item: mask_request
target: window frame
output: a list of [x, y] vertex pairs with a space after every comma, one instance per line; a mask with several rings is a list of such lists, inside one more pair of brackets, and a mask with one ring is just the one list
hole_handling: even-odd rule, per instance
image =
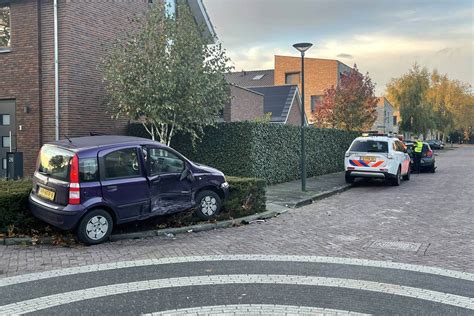
[[11, 15], [11, 6], [10, 2], [6, 2], [4, 3], [0, 2], [0, 8], [8, 8], [9, 16], [8, 14], [9, 19], [8, 24], [9, 36], [10, 36], [8, 44], [8, 46], [0, 46], [0, 53], [10, 52], [12, 48], [12, 38]]
[[[140, 158], [140, 154], [138, 150], [138, 147], [132, 146], [134, 147], [124, 147], [107, 151], [105, 154], [100, 157], [99, 162], [99, 177], [101, 181], [113, 181], [125, 179], [130, 179], [143, 177], [143, 169], [142, 162]], [[112, 177], [114, 178], [107, 177], [106, 166], [106, 157], [111, 154], [114, 153], [121, 151], [127, 150], [131, 150], [131, 149], [135, 151], [137, 157], [138, 167], [139, 167], [137, 175], [124, 176], [118, 177]]]
[[[0, 114], [0, 126], [11, 126], [11, 114]], [[9, 118], [9, 124], [5, 124], [4, 125], [3, 120], [5, 116], [8, 116]]]
[[[310, 100], [310, 107], [311, 113], [314, 113], [316, 111], [317, 107], [317, 102], [320, 101], [321, 101], [321, 105], [324, 100], [324, 95], [311, 95]], [[313, 101], [314, 98], [314, 103]]]
[[[181, 174], [186, 168], [186, 160], [184, 159], [179, 155], [175, 152], [166, 148], [163, 148], [155, 146], [145, 146], [146, 153], [147, 157], [145, 160], [146, 172], [149, 177], [159, 177], [165, 175], [174, 175]], [[181, 171], [179, 172], [167, 172], [152, 174], [151, 165], [151, 159], [148, 158], [151, 157], [150, 151], [153, 149], [158, 150], [162, 150], [169, 153], [174, 156], [178, 159], [183, 162], [183, 167]]]
[[[89, 157], [85, 158], [79, 158], [79, 181], [80, 183], [84, 183], [99, 182], [100, 180], [100, 165], [98, 160], [97, 157]], [[96, 171], [97, 175], [95, 179], [93, 180], [86, 180], [81, 177], [81, 163], [83, 164], [88, 160], [94, 160], [96, 165]]]
[[[295, 71], [293, 72], [286, 72], [285, 75], [285, 84], [288, 85], [299, 85], [301, 82], [301, 72], [299, 71]], [[298, 75], [298, 81], [295, 83], [288, 83], [287, 78], [291, 75]]]
[[[12, 147], [11, 140], [12, 137], [8, 136], [2, 136], [2, 148], [8, 148]], [[9, 144], [8, 146], [4, 146], [4, 139], [7, 138], [9, 139]]]

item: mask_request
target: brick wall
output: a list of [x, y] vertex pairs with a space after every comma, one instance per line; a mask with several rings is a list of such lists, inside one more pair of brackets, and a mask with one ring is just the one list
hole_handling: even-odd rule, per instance
[[134, 28], [129, 19], [134, 16], [143, 14], [148, 7], [148, 0], [110, 1], [67, 1], [64, 9], [66, 18], [64, 24], [62, 46], [63, 66], [67, 73], [62, 83], [67, 104], [68, 112], [62, 121], [70, 136], [81, 136], [88, 135], [91, 131], [110, 134], [120, 134], [125, 133], [128, 120], [124, 118], [118, 120], [110, 118], [113, 114], [106, 105], [106, 96], [101, 74], [97, 67], [114, 40], [124, 35], [124, 31]]
[[[38, 34], [38, 0], [11, 1], [10, 11], [11, 15], [11, 51], [0, 53], [0, 99], [16, 99], [16, 126], [12, 126], [13, 141], [12, 147], [23, 153], [25, 174], [29, 174], [33, 170], [41, 140], [40, 131], [40, 76], [39, 67], [40, 63], [38, 51], [39, 47]], [[24, 112], [25, 105], [29, 108], [29, 113]], [[21, 124], [22, 130], [18, 130]]]
[[264, 96], [258, 93], [242, 88], [238, 86], [230, 85], [231, 100], [230, 103], [225, 106], [224, 111], [224, 121], [229, 122], [235, 122], [239, 121], [252, 120], [263, 117], [264, 113]]
[[289, 113], [288, 116], [286, 124], [291, 125], [301, 126], [301, 116], [300, 105], [298, 99], [295, 97]]
[[[327, 89], [338, 84], [339, 71], [341, 63], [336, 60], [305, 58], [305, 112], [309, 119], [311, 116], [311, 95], [323, 95], [325, 89]], [[285, 73], [300, 72], [301, 70], [301, 58], [299, 57], [280, 56], [276, 55], [275, 58], [275, 85], [285, 85]], [[301, 84], [298, 84], [299, 88], [301, 92]]]
[[[107, 110], [102, 77], [97, 68], [99, 62], [112, 42], [121, 35], [125, 29], [130, 28], [129, 20], [132, 16], [143, 13], [148, 7], [148, 0], [110, 1], [97, 1], [67, 0], [58, 2], [59, 77], [60, 138], [88, 135], [91, 131], [105, 133], [124, 133], [128, 119], [115, 120]], [[13, 132], [16, 137], [16, 150], [24, 152], [24, 174], [29, 175], [33, 172], [38, 150], [43, 143], [55, 140], [54, 77], [54, 35], [53, 0], [21, 0], [11, 2], [11, 27], [12, 31], [11, 52], [0, 52], [0, 67], [2, 71], [0, 78], [0, 99], [16, 99], [16, 128]], [[23, 112], [26, 105], [29, 109], [29, 113]], [[21, 124], [22, 130], [18, 128]]]

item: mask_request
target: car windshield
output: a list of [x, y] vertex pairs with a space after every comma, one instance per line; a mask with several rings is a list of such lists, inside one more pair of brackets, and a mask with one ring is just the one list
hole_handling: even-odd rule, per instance
[[41, 150], [38, 159], [38, 172], [48, 175], [49, 177], [65, 181], [69, 179], [69, 169], [71, 158], [75, 155], [71, 152], [61, 148], [54, 146], [44, 145]]
[[349, 150], [349, 151], [356, 152], [370, 152], [387, 153], [388, 151], [388, 144], [386, 141], [364, 140], [356, 140], [352, 145]]

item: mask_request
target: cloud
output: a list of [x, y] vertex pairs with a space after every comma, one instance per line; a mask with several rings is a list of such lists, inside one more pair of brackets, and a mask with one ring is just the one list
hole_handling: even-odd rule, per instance
[[473, 24], [472, 0], [461, 0], [449, 2], [437, 0], [401, 0], [397, 1], [385, 0], [361, 0], [357, 1], [343, 0], [300, 0], [296, 1], [280, 0], [204, 0], [219, 37], [222, 41], [237, 70], [265, 69], [273, 68], [274, 55], [300, 56], [292, 46], [295, 42], [304, 41], [314, 42], [314, 46], [307, 52], [307, 57], [338, 59], [351, 65], [355, 62], [362, 72], [368, 71], [374, 82], [378, 93], [383, 93], [386, 84], [391, 78], [400, 76], [416, 62], [431, 69], [436, 68], [450, 77], [474, 84], [474, 47], [472, 39]]
[[344, 53], [339, 53], [341, 54], [336, 55], [336, 57], [348, 59], [352, 59], [353, 57], [353, 55]]

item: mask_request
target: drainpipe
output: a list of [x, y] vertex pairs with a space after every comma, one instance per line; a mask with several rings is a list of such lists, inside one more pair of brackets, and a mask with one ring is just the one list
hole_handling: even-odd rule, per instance
[[58, 61], [59, 63], [58, 50], [58, 1], [54, 0], [54, 53], [55, 75], [55, 136], [56, 140], [59, 140], [59, 66]]

